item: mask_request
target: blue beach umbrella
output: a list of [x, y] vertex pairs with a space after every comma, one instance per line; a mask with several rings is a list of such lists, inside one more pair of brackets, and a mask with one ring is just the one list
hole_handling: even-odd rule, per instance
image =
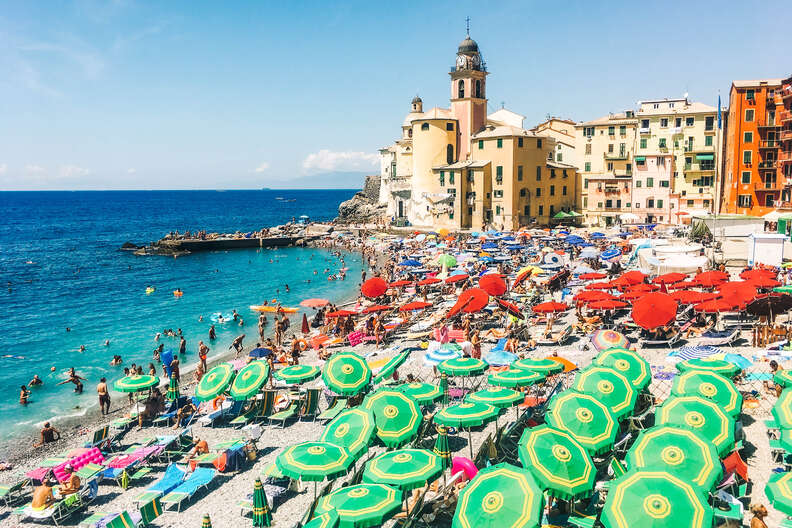
[[416, 267], [421, 266], [421, 262], [418, 261], [414, 259], [407, 259], [399, 263], [400, 266], [405, 266]]

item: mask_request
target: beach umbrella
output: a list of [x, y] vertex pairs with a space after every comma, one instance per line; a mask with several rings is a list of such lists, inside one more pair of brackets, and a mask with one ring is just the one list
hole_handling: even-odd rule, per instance
[[444, 283], [450, 284], [467, 280], [470, 276], [466, 274], [455, 274], [445, 279]]
[[413, 349], [409, 347], [390, 359], [379, 371], [377, 375], [373, 377], [373, 382], [377, 383], [388, 377], [406, 361]]
[[381, 389], [365, 397], [362, 407], [371, 411], [374, 415], [378, 438], [388, 447], [399, 447], [413, 439], [419, 430], [423, 417], [416, 401], [399, 390], [393, 389]]
[[387, 290], [388, 286], [384, 279], [376, 276], [365, 281], [361, 286], [361, 291], [363, 295], [369, 298], [376, 298], [384, 294]]
[[[787, 286], [776, 287], [771, 290], [774, 292], [792, 294], [792, 285], [785, 285]], [[792, 266], [786, 266], [788, 267], [792, 267]]]
[[[633, 301], [644, 296], [648, 292], [642, 291], [631, 291], [629, 290], [624, 292], [620, 295], [612, 300], [617, 301]], [[591, 307], [591, 302], [588, 306]]]
[[449, 427], [468, 428], [468, 441], [471, 460], [473, 457], [473, 452], [471, 428], [482, 425], [497, 418], [499, 411], [497, 407], [483, 403], [469, 401], [459, 404], [449, 406], [436, 413], [433, 418], [435, 423]]
[[392, 451], [388, 451], [379, 455], [367, 463], [361, 479], [366, 483], [387, 484], [403, 490], [409, 490], [426, 485], [429, 482], [434, 481], [444, 470], [442, 459], [431, 451], [424, 449], [400, 449]]
[[319, 438], [320, 442], [327, 442], [337, 445], [346, 449], [354, 459], [359, 458], [368, 448], [373, 440], [376, 432], [375, 419], [373, 414], [370, 410], [360, 407], [352, 407], [343, 411], [327, 424]]
[[516, 361], [512, 364], [512, 368], [518, 368], [533, 371], [547, 376], [557, 374], [563, 372], [564, 366], [559, 362], [552, 359], [552, 357], [541, 359], [533, 359], [527, 358]]
[[779, 385], [785, 388], [792, 386], [792, 374], [789, 370], [783, 369], [778, 369], [773, 376], [774, 383]]
[[606, 350], [612, 348], [627, 348], [630, 344], [629, 340], [621, 333], [611, 330], [600, 329], [593, 332], [590, 338], [592, 345], [599, 351]]
[[449, 392], [448, 379], [447, 374], [441, 373], [440, 379], [439, 386], [442, 392], [441, 404], [446, 405], [449, 403]]
[[234, 368], [228, 363], [222, 363], [209, 370], [201, 379], [195, 389], [195, 397], [200, 401], [207, 401], [213, 399], [225, 391], [233, 380], [234, 374]]
[[585, 290], [609, 290], [615, 287], [611, 282], [596, 282], [585, 285]]
[[627, 285], [636, 285], [644, 282], [647, 277], [648, 276], [637, 270], [633, 270], [622, 274], [619, 278], [621, 282]]
[[444, 282], [440, 279], [435, 277], [431, 277], [422, 280], [416, 283], [417, 286], [427, 286], [436, 284]]
[[307, 316], [304, 312], [302, 315], [301, 330], [302, 334], [306, 335], [310, 332], [310, 328]]
[[731, 380], [709, 371], [695, 370], [689, 370], [675, 377], [672, 386], [672, 394], [681, 396], [690, 395], [709, 398], [722, 407], [725, 412], [731, 416], [736, 417], [741, 413], [743, 398], [741, 394], [735, 387]]
[[518, 306], [502, 299], [496, 298], [496, 303], [503, 309], [511, 315], [521, 320], [525, 319], [525, 317]]
[[503, 387], [517, 387], [515, 388], [527, 387], [544, 381], [546, 376], [545, 374], [522, 368], [510, 368], [510, 369], [488, 375], [488, 383], [492, 385]]
[[681, 428], [668, 425], [658, 425], [641, 432], [627, 454], [626, 461], [631, 470], [640, 469], [654, 469], [667, 471], [706, 490], [710, 490], [722, 477], [722, 468], [716, 447], [689, 428]]
[[414, 301], [409, 303], [408, 303], [399, 307], [399, 311], [402, 312], [422, 310], [431, 307], [433, 303], [418, 301]]
[[204, 528], [212, 528], [212, 525], [209, 514], [204, 514], [201, 527]]
[[579, 279], [584, 280], [594, 280], [603, 279], [607, 277], [607, 274], [603, 273], [595, 272], [592, 272], [588, 273], [584, 273], [580, 275], [579, 274]]
[[698, 396], [673, 396], [664, 402], [662, 406], [656, 410], [656, 424], [673, 426], [690, 429], [714, 446], [720, 456], [725, 456], [735, 448], [735, 421], [733, 417], [724, 412], [722, 408], [712, 401]]
[[447, 268], [451, 268], [456, 266], [457, 262], [456, 258], [451, 255], [447, 254], [441, 254], [436, 258], [435, 263], [439, 266]]
[[[610, 311], [627, 307], [628, 303], [618, 300], [612, 300], [595, 301], [588, 304], [587, 307], [592, 310], [599, 311]], [[641, 296], [644, 294], [640, 293], [637, 295]]]
[[785, 451], [788, 452], [792, 451], [792, 429], [788, 429], [782, 428], [780, 431], [779, 440], [778, 438], [779, 447]]
[[755, 285], [750, 282], [741, 282], [726, 282], [721, 284], [718, 288], [720, 297], [729, 302], [735, 305], [742, 306], [753, 300], [757, 295], [757, 290]]
[[286, 447], [276, 458], [276, 465], [283, 475], [295, 479], [318, 482], [326, 478], [331, 479], [344, 475], [355, 460], [346, 449], [337, 445], [327, 442], [317, 442], [309, 441]]
[[605, 404], [616, 418], [621, 419], [632, 413], [634, 409], [638, 394], [628, 379], [616, 370], [609, 367], [599, 366], [590, 366], [578, 374], [571, 388], [579, 392], [592, 395]]
[[421, 266], [421, 262], [415, 259], [406, 259], [404, 260], [398, 264], [400, 266], [417, 267]]
[[315, 516], [307, 523], [303, 525], [303, 528], [337, 528], [339, 521], [339, 517], [335, 510], [330, 510]]
[[317, 308], [325, 306], [329, 304], [329, 300], [325, 299], [317, 298], [310, 298], [304, 300], [300, 302], [300, 306], [313, 308]]
[[768, 289], [776, 287], [781, 286], [782, 283], [774, 278], [768, 277], [753, 277], [747, 281], [752, 285], [757, 288]]
[[693, 280], [698, 284], [704, 287], [713, 287], [729, 280], [729, 276], [727, 273], [716, 270], [703, 272], [696, 275]]
[[679, 372], [685, 372], [691, 370], [703, 370], [713, 372], [719, 374], [728, 378], [732, 378], [739, 373], [742, 369], [733, 363], [713, 356], [691, 359], [677, 363], [676, 367]]
[[159, 384], [159, 377], [147, 375], [129, 375], [131, 376], [126, 376], [118, 380], [114, 383], [114, 389], [121, 392], [136, 392], [144, 390]]
[[781, 429], [792, 429], [792, 391], [788, 391], [784, 390], [776, 401], [771, 410], [772, 414]]
[[525, 429], [519, 441], [518, 452], [522, 465], [532, 473], [540, 487], [553, 497], [564, 500], [572, 500], [588, 496], [592, 493], [595, 483], [596, 469], [590, 455], [583, 446], [574, 439], [570, 433], [547, 426], [547, 425]]
[[544, 496], [532, 473], [527, 470], [505, 463], [501, 463], [480, 470], [472, 480], [460, 492], [456, 509], [452, 522], [451, 528], [540, 528], [544, 506]]
[[461, 358], [449, 359], [444, 361], [437, 365], [437, 369], [441, 372], [453, 376], [477, 376], [482, 374], [488, 367], [486, 363], [480, 359], [469, 357], [459, 357]]
[[299, 364], [290, 366], [289, 366], [279, 370], [275, 370], [273, 374], [275, 378], [290, 384], [296, 384], [315, 379], [321, 372], [318, 366]]
[[761, 295], [746, 305], [746, 312], [755, 316], [768, 316], [772, 318], [776, 315], [786, 312], [792, 308], [792, 295], [773, 293]]
[[752, 269], [746, 270], [740, 273], [739, 277], [747, 281], [758, 277], [777, 278], [777, 272], [769, 269], [759, 269]]
[[433, 453], [439, 457], [444, 469], [446, 469], [451, 466], [452, 461], [448, 437], [448, 429], [444, 426], [435, 424], [437, 435], [436, 438]]
[[499, 274], [493, 273], [482, 276], [479, 280], [479, 287], [485, 291], [491, 296], [495, 297], [503, 295], [507, 290], [507, 285], [503, 279]]
[[347, 310], [338, 310], [325, 314], [325, 318], [334, 318], [341, 317], [356, 316], [360, 314], [355, 311]]
[[173, 373], [170, 377], [170, 379], [166, 396], [167, 400], [176, 401], [180, 398], [179, 389], [179, 385], [178, 381]]
[[642, 470], [629, 472], [611, 482], [606, 500], [600, 516], [600, 521], [605, 528], [661, 528], [677, 526], [688, 528], [711, 528], [713, 521], [713, 511], [707, 501], [707, 495], [702, 489], [666, 471], [654, 471]]
[[545, 302], [536, 305], [532, 307], [532, 311], [536, 313], [544, 314], [555, 313], [559, 313], [568, 310], [569, 306], [563, 303], [553, 302]]
[[651, 281], [656, 284], [672, 284], [680, 282], [687, 278], [687, 274], [673, 272], [660, 275]]
[[317, 504], [315, 514], [320, 515], [326, 512], [335, 511], [339, 518], [338, 528], [366, 528], [379, 526], [392, 517], [401, 509], [403, 492], [393, 487], [381, 484], [358, 484], [340, 488], [321, 498]]
[[672, 321], [676, 317], [678, 305], [668, 294], [655, 292], [648, 293], [633, 303], [632, 316], [634, 322], [644, 329], [651, 330], [665, 325]]
[[253, 349], [248, 353], [248, 357], [256, 359], [265, 358], [270, 356], [275, 353], [269, 348], [258, 347]]
[[489, 294], [481, 288], [472, 288], [462, 292], [454, 306], [449, 311], [446, 317], [451, 317], [461, 311], [468, 313], [474, 313], [479, 311], [485, 307], [489, 301]]
[[579, 303], [583, 303], [615, 299], [614, 296], [606, 292], [598, 290], [585, 290], [580, 292], [573, 297], [573, 300]]
[[269, 364], [265, 361], [257, 360], [248, 364], [238, 372], [231, 385], [229, 393], [233, 399], [238, 401], [245, 400], [255, 395], [269, 378], [270, 370]]
[[546, 416], [547, 423], [557, 429], [568, 431], [591, 455], [596, 455], [606, 452], [613, 446], [618, 429], [618, 423], [605, 404], [601, 403], [595, 396], [568, 390], [553, 397], [550, 402]]
[[680, 304], [698, 304], [715, 299], [717, 295], [713, 293], [688, 290], [678, 290], [668, 295]]
[[253, 527], [263, 527], [270, 526], [272, 522], [272, 517], [270, 508], [268, 504], [266, 495], [263, 488], [260, 478], [256, 478], [253, 496]]
[[788, 471], [781, 473], [775, 473], [771, 475], [768, 482], [765, 487], [765, 494], [772, 504], [775, 509], [787, 515], [792, 515], [792, 472]]
[[627, 378], [630, 383], [639, 391], [645, 389], [651, 382], [652, 378], [651, 367], [648, 361], [632, 350], [621, 348], [610, 348], [601, 352], [594, 358], [593, 363], [597, 365], [611, 368], [617, 371]]
[[483, 403], [499, 408], [508, 408], [524, 400], [524, 394], [518, 391], [500, 387], [498, 388], [489, 388], [470, 393], [465, 396], [465, 401]]
[[738, 305], [726, 299], [712, 299], [714, 300], [705, 301], [694, 305], [694, 311], [702, 313], [719, 313], [732, 311], [737, 308]]
[[640, 283], [641, 284], [627, 286], [625, 289], [630, 292], [641, 292], [645, 293], [657, 291], [661, 288], [654, 284]]
[[411, 285], [413, 281], [407, 280], [399, 280], [389, 283], [388, 286], [390, 288], [399, 288]]
[[425, 405], [434, 402], [443, 397], [443, 391], [441, 387], [427, 383], [419, 382], [413, 382], [415, 383], [404, 384], [397, 387], [398, 390], [400, 390], [415, 400], [419, 405]]
[[392, 310], [394, 307], [387, 305], [374, 305], [368, 307], [364, 309], [359, 313], [364, 314], [368, 314], [375, 313]]
[[334, 354], [326, 361], [322, 369], [322, 376], [323, 380], [329, 389], [338, 394], [345, 395], [354, 395], [358, 393], [369, 385], [371, 378], [371, 370], [364, 358], [350, 351], [342, 351]]

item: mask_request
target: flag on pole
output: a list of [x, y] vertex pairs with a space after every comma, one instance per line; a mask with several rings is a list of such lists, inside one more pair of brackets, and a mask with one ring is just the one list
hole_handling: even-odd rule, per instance
[[718, 109], [717, 118], [718, 130], [722, 129], [722, 124], [721, 103], [721, 97], [719, 93], [718, 98]]

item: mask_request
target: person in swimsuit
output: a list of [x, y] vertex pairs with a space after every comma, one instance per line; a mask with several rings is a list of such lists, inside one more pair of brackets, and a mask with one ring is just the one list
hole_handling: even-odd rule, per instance
[[75, 386], [74, 392], [81, 394], [83, 391], [83, 386], [82, 381], [86, 380], [86, 379], [76, 374], [75, 370], [72, 366], [69, 371], [69, 378], [65, 380], [58, 383], [57, 385], [60, 385], [68, 383], [73, 383]]
[[99, 384], [97, 386], [97, 390], [101, 412], [104, 415], [109, 414], [111, 401], [107, 386], [106, 379], [105, 377], [102, 377]]
[[51, 426], [50, 422], [46, 422], [40, 433], [40, 443], [34, 443], [34, 447], [41, 447], [42, 445], [54, 442], [60, 439], [60, 433], [58, 430]]
[[29, 381], [28, 386], [30, 386], [30, 387], [43, 385], [43, 382], [37, 374]]
[[23, 405], [25, 405], [28, 403], [28, 399], [30, 395], [30, 392], [25, 385], [22, 385], [20, 391], [20, 398], [19, 403]]
[[52, 482], [45, 479], [40, 486], [36, 487], [33, 494], [31, 505], [32, 510], [42, 511], [55, 501], [52, 489]]

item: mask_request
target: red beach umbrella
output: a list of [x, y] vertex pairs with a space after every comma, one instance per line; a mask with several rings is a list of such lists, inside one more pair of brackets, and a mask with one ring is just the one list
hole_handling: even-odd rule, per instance
[[580, 292], [573, 297], [573, 300], [577, 302], [588, 302], [599, 301], [603, 300], [614, 299], [614, 296], [604, 291], [598, 290], [585, 290]]
[[643, 282], [647, 276], [641, 272], [636, 270], [623, 273], [619, 278], [621, 281], [631, 285], [635, 284], [639, 284]]
[[485, 291], [491, 296], [496, 297], [504, 294], [507, 290], [507, 285], [500, 275], [495, 273], [482, 276], [479, 280], [479, 287]]
[[686, 279], [687, 275], [680, 273], [673, 272], [660, 275], [651, 281], [656, 284], [672, 284], [680, 282]]
[[400, 312], [412, 311], [424, 309], [432, 306], [432, 303], [418, 301], [414, 301], [401, 306], [399, 309]]
[[691, 288], [700, 287], [700, 284], [693, 280], [690, 281], [683, 281], [667, 285], [667, 289], [672, 290], [686, 290]]
[[668, 294], [656, 292], [652, 292], [645, 295], [633, 303], [632, 315], [634, 322], [643, 328], [649, 330], [654, 329], [667, 324], [675, 318], [677, 313], [678, 303]]
[[536, 313], [557, 313], [565, 311], [569, 309], [569, 306], [563, 303], [551, 302], [545, 302], [532, 307], [532, 311]]
[[736, 281], [723, 283], [718, 287], [719, 297], [737, 306], [742, 306], [755, 299], [758, 294], [756, 286], [751, 279], [746, 281]]
[[753, 276], [747, 281], [756, 287], [764, 289], [776, 287], [781, 285], [781, 282], [773, 278], [764, 276]]
[[603, 279], [607, 277], [607, 275], [603, 273], [596, 272], [593, 272], [589, 273], [584, 273], [578, 276], [582, 280], [592, 280]]
[[417, 283], [418, 286], [426, 286], [436, 284], [443, 282], [442, 280], [434, 277], [424, 279], [418, 282]]
[[727, 312], [736, 309], [737, 305], [725, 299], [714, 299], [694, 305], [694, 310], [703, 313], [714, 313]]
[[388, 284], [389, 289], [390, 288], [398, 288], [407, 286], [413, 283], [411, 282], [413, 281], [405, 280], [400, 280], [398, 281], [392, 282]]
[[300, 306], [313, 308], [317, 308], [325, 306], [329, 304], [329, 300], [325, 299], [317, 298], [309, 298], [311, 299], [306, 299], [300, 302]]
[[450, 284], [458, 282], [467, 280], [470, 276], [465, 274], [460, 274], [458, 275], [454, 275], [449, 277], [445, 279], [445, 283]]
[[366, 308], [360, 313], [365, 314], [367, 314], [374, 313], [391, 310], [392, 308], [391, 306], [387, 305], [375, 305]]
[[596, 282], [594, 283], [590, 283], [585, 286], [585, 289], [590, 290], [609, 290], [615, 288], [611, 282]]
[[715, 299], [717, 296], [713, 293], [685, 290], [679, 290], [669, 295], [680, 304], [697, 304]]
[[642, 297], [650, 292], [640, 291], [627, 291], [614, 300], [625, 301], [633, 301]]
[[380, 277], [375, 277], [367, 280], [362, 284], [361, 289], [362, 294], [369, 298], [376, 298], [384, 294], [388, 287], [387, 283]]
[[777, 273], [775, 271], [767, 269], [749, 269], [751, 270], [746, 270], [740, 273], [739, 277], [745, 280], [750, 280], [756, 277], [768, 277], [773, 279], [777, 277]]
[[653, 284], [641, 283], [642, 284], [632, 285], [627, 287], [626, 290], [630, 292], [651, 292], [656, 291], [660, 289], [657, 285]]
[[307, 314], [303, 313], [301, 329], [302, 334], [308, 334], [310, 331], [309, 322], [308, 324]]
[[697, 275], [694, 279], [699, 285], [706, 287], [713, 287], [729, 280], [729, 276], [727, 273], [716, 270], [710, 270], [712, 271], [703, 272]]
[[479, 311], [485, 307], [489, 301], [489, 296], [487, 292], [480, 288], [471, 288], [464, 291], [459, 297], [456, 303], [447, 314], [447, 317], [450, 317], [461, 311], [468, 313], [474, 313]]
[[588, 304], [587, 307], [593, 310], [608, 311], [626, 307], [628, 304], [619, 300], [604, 300], [602, 301], [596, 301]]
[[507, 312], [521, 320], [525, 318], [524, 314], [521, 311], [517, 306], [509, 302], [502, 299], [496, 299], [497, 304], [507, 311]]
[[337, 310], [339, 311], [330, 312], [325, 315], [325, 317], [329, 318], [342, 317], [350, 316], [359, 315], [358, 312], [354, 311], [346, 310]]

